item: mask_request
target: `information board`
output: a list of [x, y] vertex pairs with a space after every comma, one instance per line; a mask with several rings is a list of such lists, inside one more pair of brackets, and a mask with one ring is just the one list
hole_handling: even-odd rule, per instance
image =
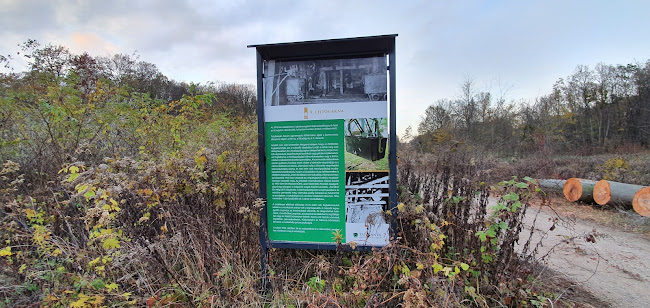
[[388, 105], [386, 100], [387, 88], [386, 57], [364, 57], [320, 60], [283, 61], [266, 61], [264, 69], [267, 195], [268, 203], [268, 236], [271, 241], [334, 243], [339, 236], [342, 243], [354, 241], [360, 245], [386, 245], [389, 239], [387, 220], [384, 216], [389, 202], [388, 158], [386, 154]]
[[268, 243], [273, 247], [332, 249], [338, 243], [349, 244], [353, 247], [382, 247], [390, 242], [390, 209], [395, 208], [396, 192], [393, 182], [395, 169], [394, 138], [390, 133], [394, 128], [394, 103], [389, 103], [394, 91], [394, 77], [388, 74], [391, 62], [394, 68], [394, 35], [388, 36], [251, 46], [258, 49], [258, 114], [260, 121], [260, 174], [261, 196], [267, 200], [262, 219], [261, 236], [263, 251]]

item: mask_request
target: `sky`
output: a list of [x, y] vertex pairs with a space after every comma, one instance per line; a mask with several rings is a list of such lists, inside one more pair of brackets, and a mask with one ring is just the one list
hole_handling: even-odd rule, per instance
[[440, 99], [454, 99], [460, 95], [460, 85], [467, 79], [473, 80], [477, 91], [488, 91], [509, 101], [520, 103], [532, 102], [538, 97], [549, 93], [557, 80], [571, 74], [579, 64], [593, 68], [597, 63], [620, 64], [644, 62], [650, 58], [649, 19], [650, 1], [550, 0], [500, 0], [486, 1], [458, 0], [402, 1], [330, 0], [323, 1], [167, 0], [115, 0], [111, 1], [57, 0], [0, 0], [0, 55], [15, 54], [19, 44], [31, 38], [45, 44], [65, 45], [75, 54], [86, 52], [94, 56], [110, 56], [117, 53], [138, 54], [143, 61], [154, 63], [163, 74], [175, 80], [198, 83], [219, 82], [256, 84], [255, 52], [248, 45], [392, 34], [396, 34], [397, 107], [396, 120], [400, 135], [409, 125], [415, 130], [426, 108]]

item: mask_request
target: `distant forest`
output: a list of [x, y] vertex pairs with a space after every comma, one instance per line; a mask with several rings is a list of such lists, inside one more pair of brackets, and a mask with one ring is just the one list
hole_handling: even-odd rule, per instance
[[419, 149], [428, 152], [447, 142], [465, 142], [479, 150], [503, 157], [514, 156], [522, 157], [532, 153], [580, 154], [584, 155], [606, 152], [626, 152], [647, 149], [650, 144], [650, 60], [643, 64], [638, 63], [623, 65], [597, 64], [594, 69], [578, 64], [573, 74], [557, 81], [549, 93], [529, 102], [515, 100], [507, 102], [504, 98], [489, 92], [478, 91], [474, 81], [470, 79], [464, 81], [460, 87], [460, 96], [454, 99], [441, 99], [427, 108], [415, 132], [407, 130], [407, 138]]

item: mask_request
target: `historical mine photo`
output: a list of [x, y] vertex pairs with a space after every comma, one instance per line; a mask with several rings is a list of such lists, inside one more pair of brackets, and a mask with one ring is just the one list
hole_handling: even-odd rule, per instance
[[382, 211], [387, 209], [389, 201], [389, 176], [388, 172], [346, 172], [345, 195], [346, 193], [346, 223], [363, 223], [369, 226], [382, 224], [386, 224]]
[[363, 58], [326, 59], [297, 61], [281, 61], [269, 60], [264, 62], [264, 85], [265, 105], [272, 106], [306, 104], [318, 104], [367, 101], [387, 101], [387, 68], [386, 57], [365, 57]]
[[387, 139], [388, 135], [387, 118], [355, 118], [351, 119], [346, 119], [344, 124], [345, 136], [345, 156], [346, 170], [388, 170]]

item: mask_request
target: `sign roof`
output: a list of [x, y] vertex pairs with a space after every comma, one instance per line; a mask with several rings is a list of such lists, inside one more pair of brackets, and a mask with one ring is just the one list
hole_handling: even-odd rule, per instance
[[333, 57], [363, 55], [376, 54], [386, 54], [393, 51], [397, 34], [386, 35], [336, 39], [284, 43], [270, 44], [249, 45], [248, 48], [256, 48], [263, 60], [273, 60], [326, 57]]

